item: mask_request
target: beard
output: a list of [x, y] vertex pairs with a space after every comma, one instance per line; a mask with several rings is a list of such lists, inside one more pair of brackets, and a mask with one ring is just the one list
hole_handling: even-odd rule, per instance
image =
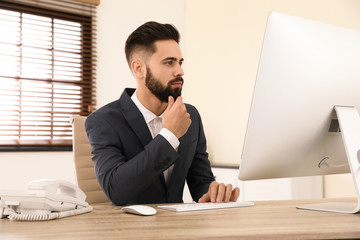
[[184, 82], [183, 78], [179, 77], [169, 81], [167, 85], [165, 86], [158, 80], [154, 78], [149, 68], [147, 66], [147, 72], [145, 82], [145, 84], [152, 94], [154, 94], [160, 101], [168, 103], [168, 96], [172, 96], [176, 102], [177, 96], [181, 96], [182, 87], [178, 87], [174, 88], [172, 87], [172, 83], [179, 81]]

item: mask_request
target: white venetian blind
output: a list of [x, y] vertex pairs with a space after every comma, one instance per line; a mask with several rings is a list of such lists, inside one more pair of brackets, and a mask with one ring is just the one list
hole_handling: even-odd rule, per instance
[[[86, 12], [86, 14], [78, 14], [70, 13], [63, 10], [68, 6], [61, 6], [61, 10], [54, 10], [44, 9], [42, 5], [38, 6], [31, 6], [3, 1], [0, 4], [0, 144], [1, 148], [17, 148], [21, 146], [33, 147], [66, 146], [71, 146], [72, 133], [70, 122], [70, 115], [87, 115], [92, 112], [95, 105], [95, 70], [96, 63], [95, 34], [95, 9], [90, 6], [88, 11], [84, 11], [82, 6], [80, 12]], [[47, 1], [47, 5], [53, 2], [57, 4], [62, 1]], [[76, 3], [80, 6], [85, 3]]]

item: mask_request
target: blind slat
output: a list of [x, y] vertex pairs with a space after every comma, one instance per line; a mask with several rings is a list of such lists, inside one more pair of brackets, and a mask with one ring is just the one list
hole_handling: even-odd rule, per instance
[[71, 145], [72, 140], [71, 139], [65, 139], [57, 140], [59, 139], [45, 140], [36, 140], [38, 141], [32, 140], [23, 140], [25, 139], [19, 140], [0, 140], [0, 146], [10, 146], [8, 147], [17, 146], [50, 146], [54, 145], [61, 146], [66, 146]]
[[[94, 74], [92, 77], [87, 78], [89, 81], [82, 80], [76, 81], [71, 81], [58, 79], [42, 78], [44, 79], [38, 78], [28, 78], [17, 76], [12, 77], [8, 76], [1, 76], [0, 74], [0, 78], [4, 78], [18, 80], [23, 80], [43, 82], [49, 82], [62, 84], [77, 85], [81, 84], [85, 85], [89, 87], [95, 84], [94, 82], [96, 78], [95, 78]], [[90, 81], [91, 79], [93, 81]]]

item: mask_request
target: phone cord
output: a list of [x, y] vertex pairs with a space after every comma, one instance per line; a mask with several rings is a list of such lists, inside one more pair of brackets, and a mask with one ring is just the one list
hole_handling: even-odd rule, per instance
[[53, 212], [49, 214], [35, 215], [37, 214], [20, 214], [16, 213], [14, 209], [9, 209], [10, 214], [9, 214], [8, 218], [13, 221], [43, 221], [50, 220], [58, 218], [62, 218], [81, 214], [87, 213], [92, 211], [94, 209], [90, 206], [87, 206], [89, 207], [66, 211], [62, 212]]

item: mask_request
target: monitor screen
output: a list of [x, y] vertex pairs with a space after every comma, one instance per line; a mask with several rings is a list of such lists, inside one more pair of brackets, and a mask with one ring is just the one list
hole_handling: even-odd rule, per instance
[[239, 175], [239, 180], [249, 180], [345, 173], [350, 172], [347, 158], [334, 106], [354, 106], [358, 111], [360, 107], [360, 31], [352, 30], [274, 12], [269, 14], [258, 71], [240, 164]]

